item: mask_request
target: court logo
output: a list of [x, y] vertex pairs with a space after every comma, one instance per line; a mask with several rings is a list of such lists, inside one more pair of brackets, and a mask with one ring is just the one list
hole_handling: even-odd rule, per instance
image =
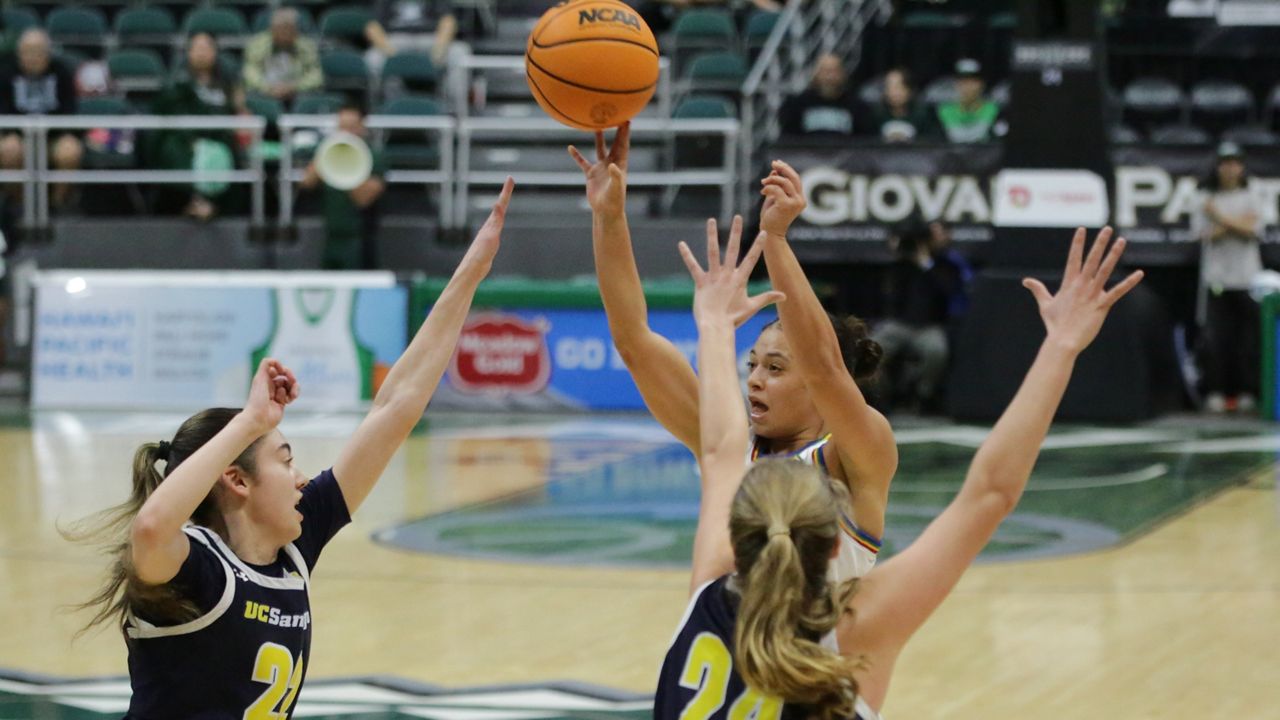
[[471, 316], [464, 327], [450, 366], [451, 381], [461, 391], [474, 393], [487, 392], [526, 394], [538, 392], [546, 388], [551, 372], [551, 363], [545, 335], [546, 328], [539, 324], [528, 322], [514, 315], [499, 313], [484, 313]]

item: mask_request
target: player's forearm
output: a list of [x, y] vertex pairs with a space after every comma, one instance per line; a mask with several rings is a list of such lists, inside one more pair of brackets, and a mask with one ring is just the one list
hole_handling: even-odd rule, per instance
[[[830, 320], [785, 237], [770, 234], [767, 238], [764, 253], [768, 272], [773, 288], [786, 294], [787, 302], [778, 304], [778, 311], [783, 331], [793, 348], [804, 348], [803, 352], [793, 352], [794, 363], [808, 384], [820, 384], [833, 375], [847, 374], [838, 341]], [[856, 400], [865, 403], [859, 392]]]
[[643, 287], [634, 257], [629, 228], [625, 215], [605, 215], [593, 213], [592, 231], [594, 259], [600, 291], [612, 337], [621, 352], [626, 353], [631, 334], [648, 331], [647, 308]]
[[405, 351], [393, 366], [374, 400], [374, 408], [393, 408], [411, 427], [420, 417], [436, 388], [453, 353], [479, 283], [487, 275], [488, 267], [481, 267], [464, 258]]
[[227, 426], [177, 467], [150, 495], [133, 520], [131, 533], [134, 545], [138, 547], [167, 540], [179, 531], [209, 494], [226, 468], [268, 430], [253, 425], [242, 412], [230, 421]]
[[726, 316], [698, 320], [699, 339], [698, 354], [699, 376], [700, 459], [704, 464], [703, 483], [713, 479], [705, 470], [705, 465], [727, 461], [740, 462], [747, 452], [747, 419], [739, 387], [734, 348], [734, 326], [731, 318]]
[[1061, 346], [1048, 337], [1040, 349], [1018, 392], [974, 457], [966, 483], [966, 489], [997, 494], [1003, 498], [1009, 510], [1015, 506], [1024, 489], [1071, 376], [1077, 354], [1075, 350]]

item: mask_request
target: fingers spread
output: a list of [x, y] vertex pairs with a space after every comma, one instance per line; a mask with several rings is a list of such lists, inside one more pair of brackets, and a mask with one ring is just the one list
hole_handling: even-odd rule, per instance
[[1031, 278], [1024, 278], [1022, 285], [1029, 290], [1033, 295], [1038, 304], [1042, 305], [1052, 300], [1052, 296], [1045, 285], [1037, 279]]
[[718, 229], [714, 218], [709, 218], [706, 226], [707, 234], [707, 270], [712, 273], [719, 267], [720, 263]]
[[739, 267], [739, 272], [747, 276], [752, 272], [763, 252], [765, 242], [767, 238], [767, 233], [760, 232], [744, 257]]
[[1112, 232], [1110, 227], [1104, 227], [1097, 235], [1087, 257], [1083, 271], [1086, 279], [1092, 280], [1097, 273], [1099, 267], [1104, 256], [1107, 245], [1111, 237]]
[[684, 262], [695, 282], [700, 282], [704, 273], [693, 254], [686, 243], [681, 241], [678, 246], [679, 251]]
[[584, 173], [591, 169], [591, 164], [582, 156], [581, 152], [577, 151], [577, 147], [570, 145], [568, 148], [568, 155], [577, 163], [577, 167], [581, 168]]
[[743, 222], [741, 215], [734, 215], [731, 225], [728, 242], [725, 255], [726, 261], [731, 267], [736, 265], [738, 261], [740, 250], [740, 240], [742, 232]]
[[1103, 299], [1104, 307], [1110, 307], [1135, 287], [1143, 279], [1144, 275], [1143, 271], [1137, 270], [1132, 273], [1122, 281], [1105, 294]]
[[597, 130], [594, 135], [597, 161], [603, 161], [606, 157], [604, 136], [603, 131]]
[[1066, 268], [1063, 280], [1064, 284], [1073, 279], [1080, 273], [1083, 256], [1083, 250], [1087, 237], [1087, 233], [1084, 227], [1079, 227], [1076, 231], [1073, 237], [1069, 252]]
[[1105, 284], [1115, 269], [1119, 262], [1126, 246], [1126, 242], [1124, 238], [1118, 238], [1112, 245], [1103, 262], [1094, 280], [1095, 287], [1100, 290]]

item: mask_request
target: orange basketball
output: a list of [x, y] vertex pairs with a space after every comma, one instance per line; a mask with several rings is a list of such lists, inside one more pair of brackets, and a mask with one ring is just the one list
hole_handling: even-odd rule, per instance
[[659, 55], [656, 39], [644, 20], [629, 6], [616, 0], [570, 0], [554, 6], [543, 15], [530, 34], [525, 57], [527, 82], [537, 102], [554, 119], [577, 129], [596, 130], [617, 126], [638, 114], [649, 101], [656, 88], [659, 72]]

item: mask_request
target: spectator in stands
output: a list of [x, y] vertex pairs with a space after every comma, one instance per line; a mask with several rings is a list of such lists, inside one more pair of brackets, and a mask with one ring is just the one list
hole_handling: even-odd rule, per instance
[[951, 229], [939, 218], [928, 223], [930, 253], [933, 261], [947, 276], [947, 280], [944, 284], [951, 289], [948, 304], [948, 320], [955, 320], [964, 316], [967, 312], [969, 304], [969, 290], [973, 275], [973, 268], [967, 259], [953, 247]]
[[785, 135], [852, 135], [857, 104], [855, 94], [850, 87], [843, 62], [839, 56], [832, 54], [823, 54], [816, 62], [811, 84], [805, 91], [786, 100], [780, 111], [781, 132]]
[[1260, 339], [1260, 313], [1258, 305], [1249, 294], [1250, 283], [1262, 269], [1259, 244], [1264, 229], [1258, 200], [1251, 192], [1240, 146], [1226, 141], [1220, 145], [1214, 170], [1202, 185], [1207, 197], [1201, 208], [1192, 218], [1192, 233], [1201, 240], [1201, 274], [1200, 278], [1203, 366], [1207, 410], [1215, 413], [1234, 408], [1244, 411], [1254, 408], [1258, 391]]
[[919, 411], [934, 411], [937, 407], [938, 395], [948, 363], [948, 345], [946, 326], [951, 298], [959, 289], [959, 279], [945, 265], [935, 261], [930, 250], [930, 229], [916, 219], [897, 229], [889, 244], [897, 259], [888, 270], [883, 290], [884, 318], [875, 328], [873, 336], [883, 349], [883, 365], [897, 394], [905, 395], [908, 406]]
[[937, 111], [938, 119], [947, 139], [954, 143], [972, 143], [989, 141], [1004, 135], [1004, 124], [997, 104], [984, 97], [985, 84], [981, 76], [981, 65], [975, 60], [967, 58], [958, 61], [955, 66], [958, 101], [940, 104]]
[[[324, 185], [314, 161], [307, 167], [302, 184], [304, 190], [320, 189], [326, 236], [323, 263], [324, 269], [371, 269], [376, 266], [374, 252], [380, 217], [378, 201], [386, 189], [386, 164], [381, 152], [371, 146], [373, 158], [371, 176], [349, 192]], [[338, 112], [337, 128], [364, 138], [368, 137], [363, 104], [350, 98]]]
[[[189, 38], [185, 65], [152, 104], [152, 113], [159, 115], [228, 115], [246, 112], [244, 94], [237, 79], [224, 76], [218, 61], [218, 46], [213, 36], [207, 33], [198, 33]], [[234, 170], [235, 136], [231, 131], [170, 129], [157, 132], [148, 137], [147, 158], [160, 169]], [[198, 220], [207, 221], [217, 213], [216, 203], [226, 197], [227, 183], [202, 182], [186, 191], [184, 214]]]
[[319, 90], [324, 82], [316, 42], [299, 35], [297, 10], [290, 8], [279, 8], [272, 13], [269, 30], [254, 36], [246, 47], [244, 55], [243, 78], [247, 91], [265, 94], [287, 103], [292, 101], [298, 94]]
[[371, 22], [365, 29], [365, 38], [369, 46], [388, 57], [395, 54], [395, 49], [387, 39], [385, 28], [394, 31], [419, 33], [434, 32], [431, 48], [432, 61], [439, 67], [445, 67], [450, 48], [458, 33], [458, 20], [450, 0], [377, 0], [377, 14], [380, 21]]
[[[0, 70], [0, 115], [72, 115], [78, 110], [73, 71], [51, 56], [50, 38], [42, 29], [32, 28], [22, 33], [18, 42], [17, 61]], [[53, 168], [60, 170], [73, 170], [80, 168], [83, 155], [83, 144], [77, 135], [67, 132], [57, 132], [51, 139], [50, 149]], [[24, 150], [21, 133], [8, 132], [0, 140], [0, 167], [7, 169], [21, 169], [24, 165]], [[70, 205], [71, 185], [56, 184], [51, 187], [51, 203], [54, 208], [65, 208]]]
[[885, 73], [881, 101], [869, 110], [863, 131], [886, 142], [910, 142], [920, 139], [933, 137], [937, 134], [936, 121], [924, 106], [916, 101], [907, 70], [903, 68], [894, 68]]

